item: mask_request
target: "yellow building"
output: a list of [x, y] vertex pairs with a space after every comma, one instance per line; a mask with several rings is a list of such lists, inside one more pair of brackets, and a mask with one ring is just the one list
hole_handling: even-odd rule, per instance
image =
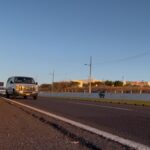
[[[89, 82], [89, 80], [72, 80], [72, 82], [78, 82], [79, 83], [79, 87], [81, 87], [82, 88], [84, 84], [88, 84]], [[99, 80], [92, 79], [91, 82], [92, 83], [98, 82], [102, 82], [103, 81]]]

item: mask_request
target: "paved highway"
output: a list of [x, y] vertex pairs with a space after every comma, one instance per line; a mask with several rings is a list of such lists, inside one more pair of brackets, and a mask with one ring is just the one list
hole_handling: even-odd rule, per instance
[[38, 100], [26, 99], [27, 100], [21, 99], [13, 99], [16, 101], [33, 106], [64, 117], [74, 120], [93, 127], [119, 136], [125, 138], [135, 141], [139, 143], [144, 144], [150, 146], [150, 107], [136, 106], [125, 105], [113, 104], [104, 103], [92, 102], [82, 101], [74, 99], [70, 99], [64, 98], [66, 99], [58, 98], [47, 98], [39, 97]]

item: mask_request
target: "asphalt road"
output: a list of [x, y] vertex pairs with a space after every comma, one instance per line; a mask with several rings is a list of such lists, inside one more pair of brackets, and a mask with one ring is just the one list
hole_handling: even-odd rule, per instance
[[125, 105], [104, 103], [94, 102], [82, 101], [74, 99], [49, 98], [45, 98], [39, 97], [38, 100], [26, 99], [27, 100], [21, 99], [13, 99], [16, 101], [33, 106], [64, 117], [77, 121], [82, 123], [113, 134], [132, 140], [137, 142], [143, 144], [150, 146], [150, 107], [138, 106]]

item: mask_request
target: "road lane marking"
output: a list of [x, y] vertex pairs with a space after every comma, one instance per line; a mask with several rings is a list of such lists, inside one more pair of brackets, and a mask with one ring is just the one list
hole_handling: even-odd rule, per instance
[[74, 126], [82, 129], [97, 135], [102, 136], [106, 138], [119, 143], [124, 145], [128, 146], [137, 150], [150, 150], [150, 147], [146, 145], [141, 144], [131, 140], [126, 139], [110, 133], [103, 131], [87, 125], [83, 124], [79, 122], [74, 121], [64, 117], [56, 115], [52, 113], [39, 109], [25, 104], [15, 101], [5, 98], [2, 98], [7, 101], [8, 101], [12, 104], [17, 104], [17, 105], [25, 107], [29, 109], [37, 112], [48, 116], [56, 119], [67, 123]]
[[118, 107], [107, 106], [103, 106], [94, 104], [88, 104], [77, 102], [66, 102], [69, 103], [80, 105], [84, 105], [98, 107], [110, 109], [122, 110], [129, 111], [133, 111], [130, 109]]

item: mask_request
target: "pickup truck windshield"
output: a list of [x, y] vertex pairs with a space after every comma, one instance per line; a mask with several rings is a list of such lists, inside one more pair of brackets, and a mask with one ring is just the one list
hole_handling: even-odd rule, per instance
[[35, 84], [35, 80], [34, 82], [33, 78], [23, 77], [16, 77], [14, 82], [16, 83], [20, 83], [31, 84]]

